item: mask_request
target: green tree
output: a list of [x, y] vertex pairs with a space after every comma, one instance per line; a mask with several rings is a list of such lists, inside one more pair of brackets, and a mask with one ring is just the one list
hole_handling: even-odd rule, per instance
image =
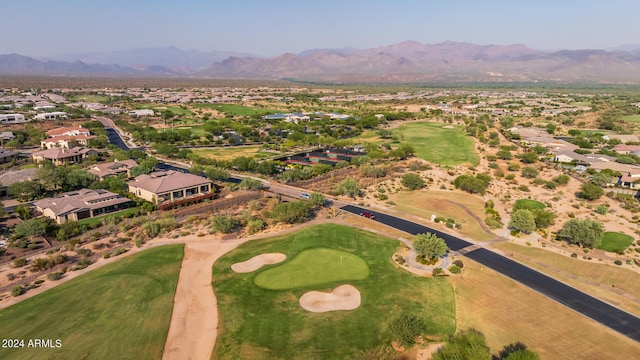
[[230, 233], [240, 224], [239, 220], [231, 216], [223, 215], [215, 216], [212, 222], [213, 229], [217, 232], [225, 234]]
[[401, 180], [402, 185], [406, 187], [410, 190], [416, 190], [424, 188], [426, 185], [425, 181], [421, 178], [419, 174], [415, 173], [406, 173], [408, 174], [404, 174]]
[[570, 181], [570, 177], [569, 176], [565, 174], [562, 174], [555, 177], [553, 181], [560, 185], [566, 185]]
[[404, 346], [410, 346], [416, 343], [416, 338], [426, 332], [427, 328], [424, 322], [416, 316], [412, 314], [404, 314], [404, 313], [390, 323], [389, 328], [397, 341]]
[[27, 220], [31, 218], [31, 208], [26, 204], [18, 204], [14, 210], [14, 212], [23, 220]]
[[132, 177], [136, 177], [144, 174], [148, 174], [152, 172], [152, 169], [148, 167], [141, 165], [139, 165], [132, 168], [131, 167], [130, 173]]
[[206, 177], [212, 180], [225, 180], [229, 178], [230, 174], [226, 171], [218, 167], [212, 166], [210, 166], [205, 168], [204, 172]]
[[326, 202], [326, 197], [322, 194], [317, 192], [313, 192], [310, 196], [310, 200], [312, 204], [317, 207], [323, 207]]
[[44, 190], [42, 186], [39, 182], [31, 181], [21, 181], [13, 183], [9, 186], [7, 192], [11, 197], [21, 201], [31, 201], [36, 199], [40, 197], [44, 194]]
[[421, 233], [423, 234], [418, 234], [414, 237], [413, 244], [414, 249], [418, 255], [428, 259], [438, 256], [442, 256], [446, 254], [448, 247], [445, 241], [436, 235], [432, 233]]
[[51, 190], [55, 190], [59, 188], [64, 184], [65, 180], [65, 169], [55, 166], [52, 162], [47, 160], [40, 163], [40, 166], [36, 173], [39, 180], [47, 189]]
[[532, 212], [526, 209], [520, 209], [515, 211], [512, 215], [509, 223], [509, 227], [522, 232], [526, 233], [530, 233], [536, 229], [536, 225], [535, 218]]
[[536, 177], [540, 173], [535, 168], [531, 167], [523, 167], [521, 171], [521, 176], [525, 178], [529, 178], [532, 179]]
[[612, 184], [612, 177], [604, 173], [600, 172], [595, 174], [591, 177], [590, 182], [601, 187], [603, 187], [607, 185]]
[[565, 238], [568, 242], [580, 245], [580, 246], [593, 248], [599, 246], [604, 232], [602, 225], [599, 222], [588, 219], [572, 219], [564, 223], [563, 227], [559, 233], [560, 237]]
[[520, 158], [523, 163], [535, 163], [538, 159], [538, 154], [534, 151], [530, 151], [520, 155]]
[[487, 347], [485, 336], [477, 330], [473, 329], [467, 329], [450, 336], [446, 344], [437, 351], [432, 357], [433, 360], [491, 360], [492, 356], [488, 346]]
[[496, 155], [499, 159], [506, 160], [511, 160], [513, 156], [512, 156], [511, 152], [507, 149], [502, 149], [496, 153]]
[[250, 178], [242, 178], [241, 182], [239, 183], [239, 187], [243, 189], [252, 190], [258, 190], [262, 188], [262, 182], [256, 179]]
[[355, 197], [356, 195], [360, 194], [360, 189], [358, 183], [355, 179], [350, 178], [346, 178], [339, 183], [335, 190], [337, 194], [343, 195], [347, 195], [351, 197]]
[[305, 222], [308, 218], [310, 214], [309, 209], [309, 204], [305, 201], [292, 201], [287, 203], [283, 203], [276, 205], [270, 215], [273, 219], [279, 222], [287, 223], [292, 224], [297, 223], [301, 223]]
[[14, 234], [18, 237], [39, 236], [43, 236], [46, 232], [46, 224], [43, 220], [36, 218], [30, 219], [22, 222], [15, 226], [14, 230]]
[[65, 174], [64, 182], [62, 186], [65, 191], [69, 191], [76, 190], [84, 188], [88, 188], [91, 184], [97, 180], [96, 176], [83, 169], [72, 169]]
[[543, 209], [534, 209], [530, 211], [534, 214], [536, 228], [546, 228], [553, 224], [555, 219], [557, 216], [556, 214], [550, 211], [547, 211]]
[[539, 360], [538, 354], [528, 349], [526, 345], [520, 342], [516, 342], [505, 346], [500, 352], [497, 358], [501, 360]]
[[589, 182], [585, 183], [581, 186], [581, 191], [577, 195], [581, 198], [592, 201], [597, 199], [604, 195], [604, 190], [599, 186], [593, 183]]
[[490, 178], [481, 174], [475, 176], [467, 175], [461, 175], [454, 179], [453, 183], [455, 187], [468, 192], [472, 193], [481, 194], [485, 193], [490, 181]]

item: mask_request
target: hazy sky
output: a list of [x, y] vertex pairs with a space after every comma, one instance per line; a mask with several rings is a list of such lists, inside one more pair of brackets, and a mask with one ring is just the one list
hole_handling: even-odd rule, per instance
[[110, 51], [142, 47], [158, 47], [175, 46], [184, 50], [228, 50], [271, 56], [287, 52], [294, 53], [313, 48], [338, 48], [345, 47], [368, 48], [392, 44], [408, 40], [431, 44], [448, 40], [481, 44], [524, 44], [536, 49], [604, 49], [622, 45], [640, 43], [640, 1], [633, 0], [346, 0], [107, 0], [2, 0], [2, 29], [0, 33], [0, 54], [15, 53], [33, 56], [43, 56], [74, 52]]

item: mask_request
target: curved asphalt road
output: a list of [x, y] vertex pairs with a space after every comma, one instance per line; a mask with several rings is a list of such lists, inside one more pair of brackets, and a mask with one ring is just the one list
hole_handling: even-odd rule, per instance
[[[626, 312], [530, 268], [503, 256], [483, 248], [479, 248], [468, 252], [463, 255], [512, 279], [610, 328], [640, 343], [640, 318]], [[389, 215], [350, 205], [340, 208], [346, 211], [357, 214], [363, 211], [372, 212], [376, 217], [376, 221], [413, 235], [420, 233], [431, 232], [444, 239], [450, 249], [456, 251], [474, 244], [449, 234], [412, 222]]]

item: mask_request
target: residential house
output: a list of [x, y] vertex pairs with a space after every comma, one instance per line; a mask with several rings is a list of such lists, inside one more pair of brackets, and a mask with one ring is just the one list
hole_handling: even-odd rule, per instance
[[0, 163], [5, 163], [9, 162], [18, 157], [18, 152], [4, 149], [0, 147]]
[[556, 152], [554, 156], [554, 161], [556, 162], [565, 163], [578, 162], [576, 161], [584, 162], [588, 162], [589, 160], [586, 155], [579, 154], [572, 151], [559, 151], [561, 152]]
[[9, 124], [21, 123], [25, 123], [26, 121], [24, 115], [20, 114], [0, 114], [0, 123]]
[[131, 177], [130, 170], [134, 167], [138, 166], [137, 162], [131, 159], [127, 159], [129, 160], [117, 161], [93, 165], [88, 171], [89, 172], [96, 175], [100, 180], [104, 180], [105, 178], [110, 177], [117, 176], [121, 174], [125, 174], [127, 178]]
[[9, 141], [15, 138], [15, 136], [12, 131], [6, 131], [4, 132], [0, 132], [0, 141], [4, 143], [4, 142]]
[[98, 137], [91, 135], [90, 136], [84, 135], [78, 135], [76, 136], [59, 136], [52, 138], [48, 138], [41, 141], [41, 148], [45, 149], [60, 148], [72, 148], [79, 145], [82, 146], [88, 146], [88, 141]]
[[619, 144], [613, 147], [614, 152], [615, 151], [619, 154], [624, 155], [628, 155], [635, 151], [639, 151], [640, 149], [640, 145], [635, 145]]
[[620, 178], [618, 182], [618, 185], [622, 187], [626, 187], [632, 189], [640, 189], [640, 169], [636, 169], [638, 170], [631, 171], [623, 174]]
[[156, 204], [174, 201], [190, 197], [207, 194], [213, 190], [213, 185], [211, 181], [203, 177], [191, 174], [172, 171], [161, 171], [152, 173], [141, 175], [128, 183], [129, 187], [129, 192], [141, 198]]
[[80, 126], [74, 126], [72, 127], [63, 127], [54, 129], [47, 131], [47, 136], [52, 138], [60, 136], [73, 136], [84, 135], [88, 136], [91, 135], [89, 130]]
[[38, 168], [30, 168], [26, 169], [12, 171], [8, 171], [0, 174], [0, 196], [6, 196], [8, 187], [14, 183], [18, 182], [27, 181], [33, 181], [38, 179], [37, 174]]
[[141, 116], [154, 116], [155, 114], [154, 110], [146, 109], [141, 109], [139, 110], [132, 110], [128, 111], [128, 113], [129, 115], [138, 117]]
[[51, 161], [57, 166], [68, 163], [72, 164], [75, 163], [79, 163], [85, 160], [89, 155], [98, 155], [97, 151], [92, 149], [81, 147], [69, 148], [71, 149], [63, 148], [55, 148], [38, 151], [33, 153], [32, 156], [33, 161], [37, 163], [47, 160]]
[[34, 202], [37, 211], [61, 224], [70, 221], [77, 221], [87, 218], [91, 218], [111, 213], [125, 209], [129, 207], [131, 200], [120, 195], [101, 189], [96, 190], [86, 189], [65, 193], [58, 197], [42, 199]]
[[33, 119], [40, 120], [49, 120], [62, 119], [66, 119], [68, 116], [66, 112], [49, 112], [45, 113], [36, 114]]

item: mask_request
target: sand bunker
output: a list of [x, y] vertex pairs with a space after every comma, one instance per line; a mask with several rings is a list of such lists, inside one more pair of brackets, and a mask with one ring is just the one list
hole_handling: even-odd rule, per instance
[[451, 125], [447, 125], [442, 127], [444, 129], [452, 129], [455, 127]]
[[281, 253], [266, 253], [264, 254], [258, 255], [246, 261], [238, 263], [233, 264], [231, 267], [232, 270], [238, 273], [245, 273], [252, 272], [258, 269], [264, 265], [275, 264], [283, 261], [286, 259], [286, 255]]
[[348, 285], [342, 285], [336, 288], [330, 293], [314, 291], [308, 292], [302, 295], [299, 301], [301, 307], [308, 311], [318, 313], [341, 310], [352, 310], [358, 308], [361, 303], [361, 297], [359, 291], [354, 286], [346, 284]]

